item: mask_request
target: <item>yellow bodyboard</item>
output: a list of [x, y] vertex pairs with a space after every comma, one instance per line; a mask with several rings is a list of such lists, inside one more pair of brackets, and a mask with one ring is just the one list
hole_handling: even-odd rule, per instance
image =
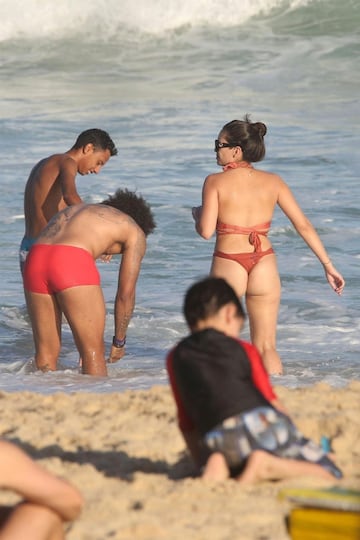
[[360, 512], [360, 491], [356, 490], [342, 488], [337, 486], [335, 487], [319, 489], [309, 488], [288, 488], [282, 489], [279, 493], [279, 499], [286, 499], [298, 506], [350, 511], [356, 512]]
[[292, 540], [360, 540], [360, 491], [353, 490], [336, 487], [325, 489], [299, 488], [291, 488], [280, 490], [279, 499], [285, 499], [292, 503], [293, 507], [288, 518], [288, 529]]

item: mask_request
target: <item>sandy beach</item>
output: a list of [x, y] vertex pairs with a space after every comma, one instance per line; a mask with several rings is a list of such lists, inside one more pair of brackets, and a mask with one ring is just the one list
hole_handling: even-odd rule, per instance
[[[130, 391], [120, 394], [89, 394], [85, 393], [45, 395], [27, 392], [15, 393], [0, 393], [1, 410], [0, 433], [2, 437], [18, 444], [51, 471], [71, 480], [83, 493], [86, 503], [81, 517], [69, 527], [67, 538], [71, 540], [103, 540], [107, 539], [136, 540], [248, 540], [285, 540], [289, 538], [285, 524], [285, 517], [289, 509], [288, 503], [278, 500], [280, 488], [329, 485], [322, 481], [303, 478], [279, 483], [266, 483], [245, 488], [230, 480], [222, 484], [206, 483], [194, 477], [194, 471], [185, 451], [184, 443], [177, 427], [174, 404], [169, 388], [158, 386], [146, 391]], [[347, 387], [338, 389], [322, 384], [306, 388], [292, 389], [276, 386], [276, 391], [284, 402], [297, 425], [305, 434], [318, 442], [323, 434], [331, 438], [337, 464], [342, 468], [345, 476], [340, 485], [360, 489], [360, 424], [359, 403], [360, 381], [352, 381]], [[12, 494], [0, 491], [0, 503], [8, 503], [16, 500]]]

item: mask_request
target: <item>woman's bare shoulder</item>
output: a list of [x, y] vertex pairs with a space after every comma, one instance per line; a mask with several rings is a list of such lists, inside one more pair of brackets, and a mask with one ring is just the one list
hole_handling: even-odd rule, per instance
[[206, 176], [205, 181], [215, 181], [223, 176], [224, 176], [225, 173], [223, 171], [219, 171], [219, 172], [210, 173], [210, 174]]
[[205, 179], [204, 181], [203, 188], [207, 190], [212, 189], [218, 189], [218, 188], [221, 184], [221, 180], [224, 174], [223, 172], [216, 172], [218, 173], [213, 173], [208, 175]]
[[254, 169], [254, 171], [266, 177], [270, 180], [277, 181], [282, 180], [281, 176], [278, 174], [271, 171], [266, 171], [262, 169]]
[[258, 177], [261, 181], [265, 183], [273, 189], [281, 190], [286, 184], [280, 175], [272, 172], [260, 170], [256, 170]]

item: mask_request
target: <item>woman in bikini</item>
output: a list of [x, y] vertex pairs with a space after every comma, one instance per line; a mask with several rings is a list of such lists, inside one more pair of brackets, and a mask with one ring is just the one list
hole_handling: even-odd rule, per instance
[[318, 258], [323, 266], [328, 282], [337, 294], [341, 294], [345, 284], [344, 279], [333, 265], [314, 227], [302, 211], [288, 186], [278, 175], [255, 169], [252, 163], [262, 160], [265, 154], [264, 137], [268, 128], [262, 122], [252, 123], [247, 114], [243, 120], [234, 120], [225, 125], [220, 132], [215, 144], [217, 164], [223, 168], [222, 172], [210, 175], [205, 179], [202, 195], [202, 207], [192, 208], [197, 231], [203, 238], [208, 239], [216, 232], [216, 242], [211, 271], [211, 275], [225, 278], [240, 296], [245, 296], [249, 319], [251, 339], [258, 349], [270, 374], [282, 374], [281, 360], [276, 350], [276, 329], [281, 290], [280, 280], [275, 255], [267, 236], [275, 207], [278, 205], [292, 223], [296, 230]]

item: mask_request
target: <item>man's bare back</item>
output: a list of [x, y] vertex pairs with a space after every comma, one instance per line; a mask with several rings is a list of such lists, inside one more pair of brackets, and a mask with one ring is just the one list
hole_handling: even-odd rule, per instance
[[134, 248], [142, 258], [145, 250], [145, 236], [142, 230], [128, 214], [109, 206], [100, 204], [79, 204], [67, 208], [55, 215], [37, 239], [36, 244], [61, 245], [69, 245], [79, 247], [89, 251], [95, 260], [102, 255], [118, 254], [134, 247]]
[[61, 347], [61, 314], [64, 314], [71, 328], [82, 362], [82, 373], [104, 377], [107, 373], [105, 358], [104, 337], [106, 310], [100, 282], [100, 276], [94, 261], [102, 255], [121, 254], [114, 305], [114, 335], [109, 360], [114, 363], [125, 355], [126, 332], [134, 308], [136, 285], [146, 248], [146, 236], [156, 227], [150, 208], [142, 197], [126, 190], [118, 190], [115, 195], [98, 204], [80, 204], [65, 208], [53, 217], [34, 243], [24, 266], [24, 289], [34, 337], [36, 366], [43, 371], [55, 370]]

